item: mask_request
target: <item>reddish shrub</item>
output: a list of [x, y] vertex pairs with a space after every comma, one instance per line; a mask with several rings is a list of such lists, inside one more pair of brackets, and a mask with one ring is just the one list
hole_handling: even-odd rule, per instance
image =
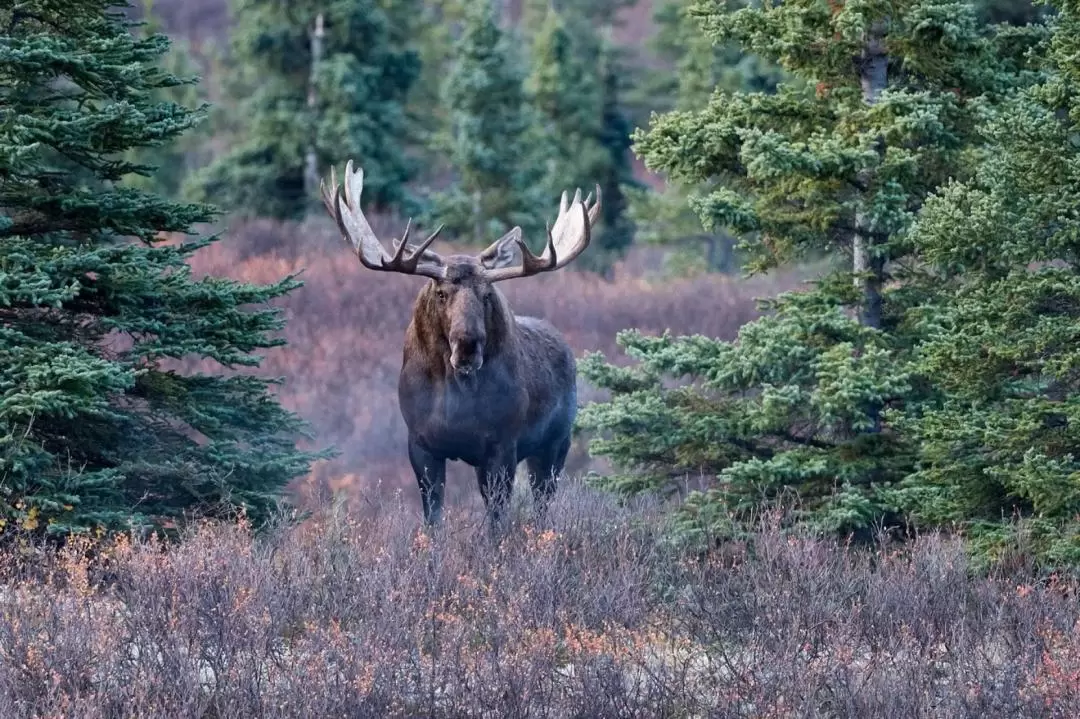
[[1076, 632], [1075, 582], [1029, 585], [972, 577], [958, 543], [931, 535], [894, 550], [852, 551], [832, 541], [783, 534], [768, 520], [747, 538], [745, 554], [714, 559], [683, 559], [664, 542], [665, 520], [649, 505], [623, 507], [572, 482], [556, 498], [545, 527], [520, 522], [499, 542], [489, 541], [480, 511], [451, 511], [435, 536], [419, 531], [420, 517], [394, 500], [375, 500], [367, 517], [322, 506], [311, 521], [254, 538], [244, 524], [191, 527], [181, 544], [166, 548], [152, 541], [73, 542], [59, 555], [12, 543], [0, 555], [0, 703], [4, 718], [149, 716], [552, 717], [943, 717], [1065, 717], [1080, 712], [1080, 635]]

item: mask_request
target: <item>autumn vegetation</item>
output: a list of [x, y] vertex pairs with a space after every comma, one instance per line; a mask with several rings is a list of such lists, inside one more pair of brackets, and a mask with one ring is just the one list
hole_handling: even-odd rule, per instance
[[[119, 8], [113, 0], [31, 0], [0, 9], [0, 718], [229, 717], [1042, 718], [1080, 716], [1080, 450], [1080, 333], [1080, 145], [1080, 6], [1073, 0], [1035, 6], [1014, 0], [762, 3], [666, 0], [160, 0]], [[534, 246], [563, 189], [603, 185], [606, 206], [591, 246], [570, 268], [501, 285], [515, 312], [549, 319], [578, 356], [578, 424], [565, 475], [547, 513], [535, 513], [525, 481], [517, 484], [508, 526], [489, 532], [472, 468], [452, 462], [443, 523], [424, 525], [396, 392], [404, 332], [422, 278], [366, 271], [315, 199], [318, 176], [352, 158], [371, 172], [370, 219], [382, 239], [446, 221], [438, 252], [470, 252], [516, 224]]]
[[754, 532], [722, 554], [688, 558], [666, 543], [665, 514], [645, 501], [623, 507], [575, 482], [559, 493], [549, 525], [534, 526], [520, 507], [514, 529], [500, 541], [488, 541], [481, 511], [452, 510], [438, 536], [422, 533], [400, 497], [373, 500], [364, 516], [328, 505], [301, 526], [283, 524], [254, 540], [246, 521], [192, 526], [169, 551], [152, 538], [73, 542], [58, 554], [27, 550], [4, 563], [0, 611], [0, 698], [8, 717], [222, 716], [479, 717], [676, 717], [1062, 717], [1080, 710], [1080, 657], [1073, 582], [1056, 579], [1033, 583], [1003, 576], [974, 578], [958, 542], [932, 534], [898, 546], [885, 540], [858, 554], [831, 540], [779, 531], [780, 516], [762, 516]]

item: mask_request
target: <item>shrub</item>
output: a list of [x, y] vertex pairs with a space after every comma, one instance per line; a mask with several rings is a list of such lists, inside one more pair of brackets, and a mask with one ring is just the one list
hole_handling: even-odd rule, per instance
[[245, 522], [191, 527], [180, 544], [166, 547], [152, 540], [72, 544], [59, 554], [9, 549], [0, 559], [0, 695], [7, 716], [307, 716], [398, 717], [529, 716], [898, 717], [1068, 716], [1080, 709], [1080, 630], [1075, 621], [1075, 582], [973, 576], [958, 542], [931, 534], [896, 549], [885, 542], [871, 551], [854, 551], [835, 541], [779, 531], [779, 518], [767, 518], [727, 555], [695, 558], [676, 555], [664, 540], [668, 521], [654, 504], [618, 508], [610, 498], [572, 483], [556, 499], [546, 524], [536, 525], [518, 513], [515, 528], [500, 541], [489, 541], [479, 508], [451, 511], [439, 533], [418, 532], [419, 516], [391, 498], [372, 502], [363, 516], [325, 505], [310, 521], [253, 538]]

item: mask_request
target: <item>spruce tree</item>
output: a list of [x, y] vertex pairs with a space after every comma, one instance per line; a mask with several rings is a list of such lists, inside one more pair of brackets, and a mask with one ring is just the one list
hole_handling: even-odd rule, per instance
[[188, 516], [220, 516], [243, 508], [256, 523], [269, 515], [287, 482], [307, 471], [313, 455], [295, 450], [298, 419], [281, 408], [269, 392], [271, 382], [238, 371], [225, 376], [175, 370], [176, 361], [201, 358], [229, 369], [258, 366], [258, 350], [282, 344], [272, 335], [283, 326], [279, 311], [265, 305], [298, 285], [292, 277], [264, 287], [211, 277], [195, 281], [185, 260], [212, 240], [163, 245], [161, 233], [186, 233], [191, 224], [212, 219], [207, 206], [174, 203], [125, 181], [152, 169], [125, 159], [133, 149], [167, 144], [191, 129], [200, 114], [156, 97], [180, 81], [159, 66], [169, 44], [165, 36], [135, 33], [114, 0], [29, 0], [0, 11], [0, 196], [0, 525], [41, 533], [161, 526]]
[[603, 195], [602, 222], [587, 252], [574, 266], [604, 271], [622, 255], [633, 240], [633, 225], [626, 213], [625, 187], [637, 187], [630, 162], [630, 124], [621, 106], [620, 61], [616, 48], [591, 26], [581, 8], [558, 11], [550, 7], [532, 42], [533, 61], [527, 86], [545, 136], [546, 189], [550, 203], [555, 203], [563, 190], [570, 188], [590, 188], [599, 183]]
[[419, 158], [417, 180], [422, 185], [439, 176], [445, 163], [446, 138], [449, 131], [449, 117], [443, 94], [447, 78], [447, 71], [453, 62], [454, 42], [460, 35], [465, 9], [465, 0], [425, 0], [409, 26], [412, 37], [416, 45], [421, 67], [421, 71], [411, 91], [407, 109], [416, 137]]
[[521, 24], [529, 35], [533, 35], [545, 22], [550, 11], [563, 13], [572, 12], [591, 27], [614, 27], [620, 24], [618, 15], [622, 10], [636, 6], [639, 0], [522, 0]]
[[[416, 169], [408, 150], [413, 133], [406, 110], [410, 90], [420, 74], [419, 56], [399, 18], [404, 15], [400, 8], [392, 15], [376, 0], [231, 0], [236, 23], [231, 42], [229, 92], [241, 100], [228, 122], [235, 130], [234, 148], [201, 172], [191, 182], [196, 197], [238, 213], [282, 219], [300, 219], [317, 205], [317, 190], [310, 181], [343, 156], [361, 159], [369, 178], [362, 202], [379, 207], [409, 205], [412, 201], [405, 185]], [[313, 154], [316, 167], [308, 168], [308, 154]]]
[[542, 142], [534, 113], [524, 89], [525, 67], [512, 35], [503, 31], [498, 24], [496, 10], [491, 0], [477, 0], [466, 7], [461, 34], [453, 46], [453, 60], [444, 88], [444, 102], [449, 114], [449, 128], [442, 142], [455, 180], [452, 186], [433, 195], [432, 220], [444, 224], [449, 234], [480, 243], [489, 242], [517, 224], [522, 227], [526, 241], [537, 251], [544, 243], [544, 217], [549, 219], [558, 206], [549, 201], [543, 187]]
[[620, 61], [620, 54], [609, 38], [603, 38], [601, 48], [600, 61], [601, 123], [599, 141], [605, 152], [605, 162], [597, 181], [603, 194], [600, 224], [592, 253], [586, 257], [583, 267], [608, 272], [613, 262], [623, 256], [635, 240], [636, 227], [629, 211], [629, 192], [642, 189], [643, 185], [634, 177], [631, 149], [632, 126], [623, 102], [625, 84], [623, 80], [625, 64]]
[[[183, 187], [189, 175], [199, 166], [201, 149], [207, 138], [207, 129], [210, 123], [201, 123], [170, 142], [150, 147], [138, 147], [129, 152], [128, 159], [138, 164], [151, 165], [155, 168], [149, 176], [133, 175], [126, 179], [129, 185], [156, 192], [169, 199], [184, 199]], [[164, 70], [181, 80], [179, 84], [160, 89], [155, 94], [155, 99], [195, 108], [201, 118], [209, 110], [204, 89], [199, 84], [198, 70], [190, 44], [185, 38], [172, 39], [169, 50], [163, 57], [160, 64]], [[144, 27], [140, 31], [150, 35], [164, 32], [162, 24], [156, 16], [153, 0], [141, 0]]]
[[1049, 24], [1052, 34], [1036, 56], [1039, 81], [985, 114], [982, 130], [988, 141], [975, 173], [965, 180], [949, 183], [929, 199], [911, 232], [911, 244], [925, 261], [908, 282], [926, 298], [905, 317], [926, 338], [913, 357], [912, 369], [936, 390], [935, 401], [896, 419], [918, 449], [918, 466], [897, 491], [897, 500], [921, 525], [958, 527], [974, 539], [977, 556], [988, 563], [1026, 561], [1057, 565], [1080, 563], [1080, 273], [1080, 66], [1080, 7], [1074, 2], [1054, 1], [1057, 14]]
[[[700, 29], [700, 19], [690, 15], [691, 7], [681, 0], [667, 0], [655, 6], [653, 18], [658, 30], [650, 41], [650, 51], [657, 57], [657, 66], [643, 73], [628, 100], [646, 122], [652, 113], [694, 109], [706, 105], [714, 90], [772, 93], [782, 77], [780, 70], [734, 42], [716, 43]], [[700, 183], [667, 178], [660, 192], [641, 188], [629, 191], [628, 209], [642, 241], [667, 248], [665, 270], [671, 274], [686, 275], [713, 271], [732, 272], [737, 270], [736, 238], [725, 231], [705, 231], [698, 215], [689, 205], [689, 197], [708, 189]], [[739, 7], [746, 3], [734, 2], [728, 6]]]
[[[694, 6], [709, 36], [719, 44], [731, 40], [783, 69], [788, 77], [773, 93], [716, 91], [704, 109], [669, 112], [636, 136], [636, 147], [650, 168], [708, 189], [690, 200], [708, 231], [726, 230], [741, 237], [750, 272], [825, 253], [836, 256], [838, 270], [802, 292], [788, 293], [762, 305], [767, 316], [742, 328], [736, 341], [623, 333], [618, 340], [640, 364], [629, 368], [610, 367], [596, 354], [583, 364], [584, 375], [613, 394], [612, 400], [585, 408], [580, 425], [599, 434], [593, 450], [614, 460], [622, 472], [603, 483], [629, 493], [668, 487], [680, 477], [702, 474], [715, 480], [710, 490], [695, 494], [685, 507], [694, 530], [718, 529], [731, 517], [791, 491], [800, 494], [806, 518], [821, 528], [843, 532], [864, 528], [893, 509], [886, 490], [908, 474], [915, 459], [909, 441], [882, 417], [882, 411], [918, 401], [920, 391], [903, 360], [914, 339], [900, 320], [906, 295], [898, 291], [895, 309], [884, 295], [897, 260], [907, 256], [906, 233], [926, 197], [948, 178], [968, 173], [968, 150], [981, 141], [974, 126], [979, 109], [998, 100], [1011, 87], [1015, 69], [976, 23], [972, 5], [944, 0], [832, 5], [806, 0], [729, 11], [720, 0], [707, 0]], [[853, 257], [861, 249], [869, 260], [868, 272], [853, 273]], [[691, 380], [672, 388], [666, 377]], [[891, 54], [881, 55], [883, 36]]]
[[[526, 84], [532, 102], [552, 146], [548, 158], [550, 180], [557, 183], [560, 177], [573, 186], [591, 187], [591, 182], [600, 172], [607, 158], [599, 139], [602, 123], [603, 98], [599, 73], [595, 71], [599, 63], [599, 41], [591, 28], [584, 26], [585, 16], [574, 14], [567, 20], [563, 14], [552, 9], [546, 15], [532, 41], [532, 58], [531, 71]], [[553, 186], [548, 190], [557, 196], [560, 191]]]

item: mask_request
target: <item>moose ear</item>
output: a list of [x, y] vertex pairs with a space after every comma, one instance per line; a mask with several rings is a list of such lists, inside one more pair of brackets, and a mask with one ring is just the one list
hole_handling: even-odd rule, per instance
[[521, 241], [522, 233], [520, 226], [515, 226], [477, 256], [481, 263], [486, 269], [495, 269], [519, 264], [518, 253], [518, 248]]

